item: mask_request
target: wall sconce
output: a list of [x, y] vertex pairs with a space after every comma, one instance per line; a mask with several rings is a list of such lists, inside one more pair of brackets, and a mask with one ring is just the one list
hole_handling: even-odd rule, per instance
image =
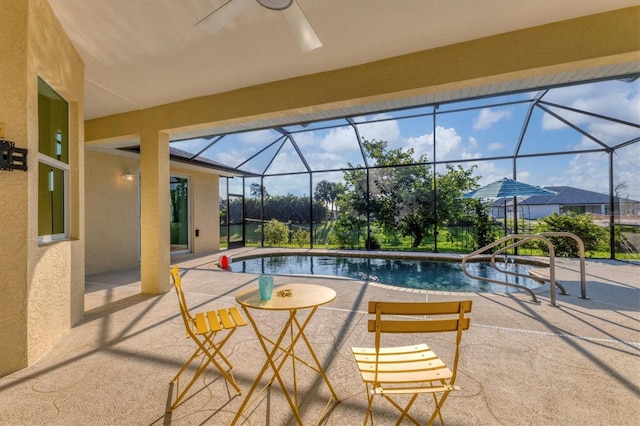
[[126, 182], [133, 182], [134, 178], [134, 176], [129, 170], [121, 175], [121, 178]]

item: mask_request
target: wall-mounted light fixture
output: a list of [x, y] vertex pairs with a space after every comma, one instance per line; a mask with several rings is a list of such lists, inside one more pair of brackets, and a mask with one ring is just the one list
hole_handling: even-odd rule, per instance
[[133, 182], [134, 178], [134, 176], [129, 170], [121, 175], [121, 178], [126, 182]]

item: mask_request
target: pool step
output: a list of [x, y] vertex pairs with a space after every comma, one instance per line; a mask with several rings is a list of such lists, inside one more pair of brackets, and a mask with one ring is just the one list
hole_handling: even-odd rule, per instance
[[550, 268], [546, 267], [548, 268], [533, 268], [528, 270], [528, 272], [531, 276], [531, 278], [537, 281], [544, 283], [546, 283], [550, 281]]

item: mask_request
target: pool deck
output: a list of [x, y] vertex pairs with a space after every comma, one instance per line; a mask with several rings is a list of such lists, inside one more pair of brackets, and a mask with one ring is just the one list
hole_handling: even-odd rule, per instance
[[[453, 293], [406, 289], [330, 277], [305, 277], [275, 276], [276, 285], [295, 282], [321, 284], [335, 289], [338, 298], [318, 309], [306, 332], [341, 402], [330, 402], [328, 415], [321, 415], [330, 395], [324, 383], [302, 366], [297, 371], [303, 424], [362, 425], [366, 403], [365, 391], [350, 352], [350, 346], [372, 346], [372, 336], [366, 330], [366, 307], [369, 300], [427, 301], [472, 299], [471, 328], [464, 333], [457, 383], [463, 390], [452, 393], [441, 412], [447, 425], [579, 425], [588, 424], [635, 425], [640, 417], [640, 265], [608, 260], [586, 260], [587, 299], [580, 299], [579, 262], [575, 259], [557, 259], [557, 277], [571, 295], [557, 295], [557, 306], [550, 306], [549, 285], [535, 291], [540, 303], [533, 303], [527, 293]], [[167, 410], [177, 391], [168, 383], [194, 350], [185, 334], [174, 291], [157, 296], [140, 294], [140, 276], [138, 268], [86, 277], [85, 318], [33, 365], [0, 379], [0, 425], [229, 425], [244, 398], [229, 389], [216, 370], [209, 368], [173, 413]], [[247, 248], [220, 252], [209, 256], [174, 259], [181, 268], [187, 300], [194, 311], [236, 305], [235, 295], [243, 289], [257, 286], [257, 275], [221, 271], [216, 264], [221, 253], [237, 259], [244, 255], [272, 254], [276, 250]], [[266, 359], [251, 326], [240, 328], [226, 346], [236, 379], [245, 395]], [[295, 424], [290, 409], [276, 384], [242, 417], [240, 424]], [[373, 406], [377, 425], [394, 424], [396, 411], [381, 399]], [[453, 336], [428, 336], [424, 339], [444, 358], [453, 346]], [[253, 314], [261, 325], [276, 332], [284, 316], [260, 310]], [[424, 399], [412, 411], [425, 422], [432, 401]]]

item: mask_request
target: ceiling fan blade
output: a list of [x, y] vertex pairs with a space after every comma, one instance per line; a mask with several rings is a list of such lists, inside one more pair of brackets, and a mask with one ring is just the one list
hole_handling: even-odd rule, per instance
[[230, 23], [233, 19], [244, 11], [255, 0], [229, 0], [196, 23], [195, 26], [204, 28], [212, 32], [216, 32], [220, 30]]
[[322, 42], [321, 42], [304, 13], [296, 1], [294, 0], [291, 6], [284, 10], [283, 11], [288, 23], [291, 28], [302, 51], [306, 53], [312, 50], [323, 46]]

